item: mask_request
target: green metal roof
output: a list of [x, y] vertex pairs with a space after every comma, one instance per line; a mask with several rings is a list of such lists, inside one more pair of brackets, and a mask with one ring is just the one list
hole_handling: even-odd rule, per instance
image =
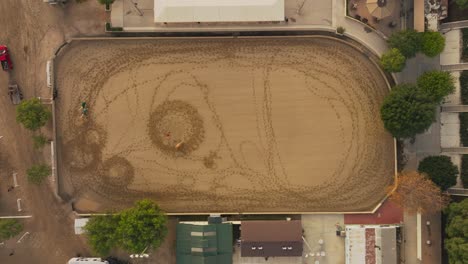
[[[177, 224], [177, 245], [176, 249], [177, 257], [177, 264], [232, 264], [233, 245], [232, 224], [226, 223], [220, 224], [197, 225], [185, 224]], [[192, 247], [195, 250], [192, 252]]]

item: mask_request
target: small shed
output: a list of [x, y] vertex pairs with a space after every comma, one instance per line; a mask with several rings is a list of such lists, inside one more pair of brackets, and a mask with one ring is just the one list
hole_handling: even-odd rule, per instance
[[301, 221], [297, 220], [288, 221], [283, 220], [274, 220], [269, 221], [241, 221], [241, 257], [297, 257], [302, 256], [303, 252], [302, 226]]
[[177, 226], [176, 251], [177, 264], [232, 264], [233, 246], [233, 232], [232, 224], [228, 223], [208, 224], [209, 223], [197, 224], [192, 224], [180, 223]]
[[84, 233], [84, 229], [83, 229], [85, 225], [86, 225], [89, 220], [89, 218], [77, 218], [76, 220], [75, 218], [74, 226], [75, 234], [82, 234]]

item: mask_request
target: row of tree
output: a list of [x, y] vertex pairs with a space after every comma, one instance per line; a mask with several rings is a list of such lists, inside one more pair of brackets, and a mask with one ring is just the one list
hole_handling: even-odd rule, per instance
[[445, 46], [445, 38], [438, 32], [429, 31], [423, 32], [419, 32], [409, 29], [393, 33], [388, 40], [388, 44], [390, 48], [386, 53], [382, 55], [380, 62], [384, 69], [389, 72], [399, 72], [403, 70], [406, 64], [406, 60], [415, 56], [419, 51], [429, 57], [435, 57], [443, 51]]
[[449, 264], [463, 264], [468, 263], [468, 199], [466, 199], [461, 202], [457, 203], [452, 203], [446, 208], [445, 213], [447, 217], [446, 234], [445, 243], [445, 247], [448, 253], [449, 259]]
[[384, 100], [381, 110], [381, 115], [385, 128], [396, 138], [404, 139], [405, 138], [412, 138], [417, 134], [421, 133], [428, 129], [435, 119], [435, 114], [436, 106], [442, 102], [444, 98], [455, 90], [454, 80], [449, 72], [437, 71], [429, 71], [421, 75], [417, 80], [417, 84], [401, 84], [393, 87], [389, 95]]

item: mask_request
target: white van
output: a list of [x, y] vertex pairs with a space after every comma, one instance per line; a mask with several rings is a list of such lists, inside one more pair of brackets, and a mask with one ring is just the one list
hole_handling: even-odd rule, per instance
[[84, 257], [80, 257], [78, 258], [73, 258], [69, 260], [67, 264], [109, 264], [109, 262], [100, 258], [93, 258], [95, 257], [88, 258]]

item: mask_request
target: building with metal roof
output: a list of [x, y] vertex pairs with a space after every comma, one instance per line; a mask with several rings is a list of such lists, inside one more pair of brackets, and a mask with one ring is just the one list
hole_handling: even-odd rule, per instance
[[194, 224], [181, 223], [177, 224], [176, 251], [177, 264], [232, 264], [233, 244], [233, 229], [232, 224], [228, 223], [208, 224], [209, 223], [199, 224]]
[[378, 263], [383, 264], [398, 264], [399, 247], [397, 240], [399, 227], [394, 225], [392, 226], [387, 225], [383, 226], [375, 225], [376, 226], [370, 225], [365, 226], [361, 225], [346, 226], [345, 252], [346, 256], [346, 264], [374, 264]]
[[303, 252], [302, 226], [301, 221], [297, 220], [288, 221], [283, 220], [270, 220], [266, 221], [241, 221], [241, 257], [285, 257], [302, 256]]
[[284, 4], [284, 0], [154, 0], [154, 21], [157, 23], [177, 22], [175, 23], [186, 22], [249, 22], [272, 21], [283, 21], [285, 15]]

